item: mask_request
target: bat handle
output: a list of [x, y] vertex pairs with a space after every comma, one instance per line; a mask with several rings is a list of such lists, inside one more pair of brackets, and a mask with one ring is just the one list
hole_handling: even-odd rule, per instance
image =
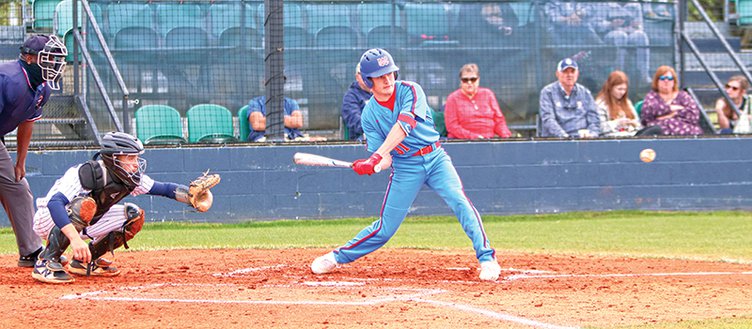
[[382, 170], [381, 165], [378, 164], [374, 166], [374, 171], [375, 173], [379, 173]]

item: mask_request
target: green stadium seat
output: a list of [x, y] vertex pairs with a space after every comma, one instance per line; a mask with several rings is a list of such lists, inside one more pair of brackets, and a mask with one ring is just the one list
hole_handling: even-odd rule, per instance
[[190, 27], [203, 29], [205, 25], [206, 15], [199, 4], [185, 3], [161, 3], [156, 6], [156, 30], [163, 35], [165, 35], [176, 28], [181, 27]]
[[397, 49], [407, 47], [409, 43], [409, 37], [404, 29], [398, 26], [376, 26], [368, 32], [366, 44], [368, 48], [382, 48], [389, 50]]
[[[303, 28], [304, 16], [304, 10], [298, 3], [294, 3], [285, 1], [283, 10], [284, 14], [283, 20], [284, 20], [283, 26], [291, 26], [301, 28]], [[265, 9], [263, 3], [258, 6], [258, 13], [259, 29], [263, 29], [262, 23], [260, 23], [265, 21]]]
[[146, 144], [178, 144], [187, 142], [183, 136], [183, 128], [179, 112], [175, 109], [166, 105], [146, 105], [138, 109], [135, 114], [137, 137]]
[[408, 34], [413, 37], [426, 38], [423, 40], [444, 41], [449, 34], [449, 17], [443, 3], [406, 3], [405, 7], [406, 25]]
[[262, 40], [261, 36], [256, 29], [247, 27], [230, 27], [221, 32], [219, 39], [219, 45], [223, 47], [236, 47], [244, 49], [263, 48]]
[[245, 12], [241, 10], [241, 2], [236, 2], [234, 3], [215, 3], [208, 7], [208, 21], [210, 25], [210, 31], [215, 37], [219, 37], [221, 35], [227, 30], [233, 28], [238, 28], [242, 27], [249, 28], [258, 29], [256, 7], [249, 4], [244, 5]]
[[737, 25], [748, 25], [752, 24], [752, 0], [736, 0], [736, 12], [738, 16]]
[[154, 56], [158, 56], [158, 49], [160, 48], [161, 38], [157, 32], [148, 27], [140, 27], [132, 26], [120, 29], [115, 35], [113, 39], [112, 46], [113, 53], [117, 54], [117, 58], [132, 63], [155, 63]]
[[315, 39], [317, 47], [344, 47], [357, 48], [359, 45], [359, 34], [349, 26], [328, 26], [319, 30]]
[[397, 5], [393, 5], [389, 3], [362, 3], [357, 6], [357, 11], [358, 25], [362, 34], [365, 35], [377, 27], [386, 26], [404, 26], [402, 17], [403, 13]]
[[315, 3], [305, 5], [305, 12], [308, 18], [308, 30], [310, 34], [317, 35], [322, 29], [333, 26], [344, 27], [352, 27], [350, 16], [350, 5], [338, 3]]
[[151, 29], [154, 27], [154, 12], [152, 8], [149, 4], [142, 3], [112, 2], [107, 7], [107, 13], [109, 24], [110, 35], [114, 36], [123, 29], [130, 27], [145, 27]]
[[222, 106], [213, 104], [200, 104], [192, 107], [187, 111], [188, 130], [189, 140], [190, 143], [224, 143], [237, 141], [234, 135], [233, 121], [232, 114], [228, 109]]
[[434, 122], [436, 130], [439, 132], [440, 136], [445, 137], [447, 136], [447, 134], [445, 122], [444, 112], [442, 112], [436, 111], [432, 109], [432, 115]]
[[53, 21], [55, 12], [57, 5], [62, 1], [58, 0], [34, 0], [32, 4], [33, 14], [33, 21], [32, 28], [36, 31], [42, 31], [51, 30], [53, 26]]
[[201, 28], [182, 26], [174, 28], [167, 33], [164, 40], [166, 53], [170, 56], [172, 62], [192, 64], [205, 63], [208, 55], [209, 40], [208, 33]]
[[[73, 0], [63, 0], [58, 3], [55, 9], [53, 16], [53, 33], [62, 38], [67, 33], [73, 28], [73, 18], [72, 14], [73, 10]], [[82, 13], [82, 6], [79, 2], [78, 11], [79, 11], [78, 18], [78, 26], [81, 27]]]
[[641, 111], [643, 103], [643, 100], [641, 100], [634, 104], [635, 110], [638, 116], [638, 119], [641, 115]]
[[248, 137], [250, 133], [250, 125], [247, 118], [248, 114], [248, 105], [245, 105], [238, 110], [239, 136], [239, 140], [243, 141], [247, 141]]

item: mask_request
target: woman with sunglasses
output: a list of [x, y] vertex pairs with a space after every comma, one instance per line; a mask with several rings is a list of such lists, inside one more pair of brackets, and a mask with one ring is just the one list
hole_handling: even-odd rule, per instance
[[687, 92], [679, 90], [679, 84], [675, 70], [669, 66], [660, 66], [656, 71], [652, 83], [652, 90], [645, 96], [641, 112], [642, 120], [642, 124], [647, 127], [660, 126], [664, 135], [699, 135], [703, 133], [700, 123], [700, 112], [695, 102]]
[[[725, 90], [740, 111], [744, 109], [749, 102], [747, 98], [747, 90], [749, 87], [749, 83], [743, 75], [735, 75], [730, 78], [725, 86]], [[728, 134], [732, 133], [738, 119], [739, 119], [738, 115], [727, 102], [725, 98], [721, 97], [715, 102], [715, 110], [717, 114], [717, 119], [721, 134]]]
[[505, 118], [500, 109], [494, 92], [487, 88], [479, 87], [479, 69], [476, 64], [470, 63], [463, 66], [460, 70], [459, 76], [460, 80], [460, 88], [448, 95], [445, 110], [445, 123], [449, 138], [468, 139], [487, 139], [496, 136], [503, 138], [511, 137], [511, 133], [507, 126]]

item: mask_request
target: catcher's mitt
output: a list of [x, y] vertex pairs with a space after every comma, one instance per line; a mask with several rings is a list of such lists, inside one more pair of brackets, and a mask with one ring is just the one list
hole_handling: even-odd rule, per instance
[[208, 174], [208, 171], [201, 176], [191, 182], [188, 191], [188, 200], [191, 205], [200, 212], [205, 212], [213, 205], [213, 196], [210, 189], [220, 182], [220, 174]]

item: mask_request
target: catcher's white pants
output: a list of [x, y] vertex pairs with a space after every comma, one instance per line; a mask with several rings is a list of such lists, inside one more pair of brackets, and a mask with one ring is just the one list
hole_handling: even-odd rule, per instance
[[[126, 221], [125, 210], [125, 205], [118, 204], [113, 206], [94, 224], [85, 228], [80, 234], [82, 239], [91, 239], [96, 242], [111, 232], [121, 229]], [[34, 217], [34, 230], [37, 235], [44, 240], [47, 240], [49, 234], [55, 224], [47, 207], [39, 207]]]

